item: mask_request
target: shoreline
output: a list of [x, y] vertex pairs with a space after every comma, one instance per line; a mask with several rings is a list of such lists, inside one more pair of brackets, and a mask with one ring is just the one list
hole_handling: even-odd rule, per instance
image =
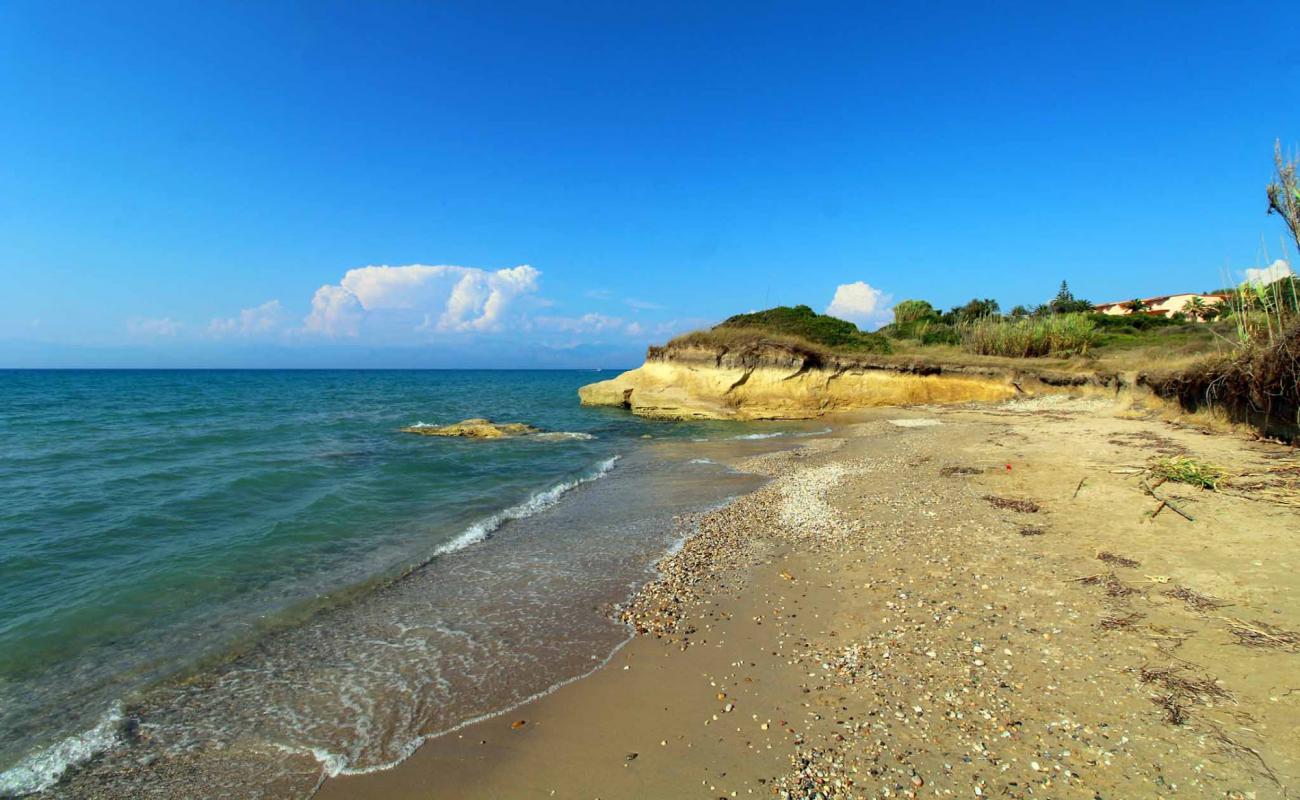
[[[1162, 582], [1236, 603], [1235, 614], [1270, 614], [1279, 631], [1300, 628], [1293, 576], [1260, 558], [1245, 562], [1222, 552], [1225, 521], [1247, 528], [1254, 548], [1284, 547], [1288, 508], [1215, 494], [1178, 498], [1208, 510], [1198, 528], [1170, 513], [1150, 520], [1128, 509], [1142, 494], [1108, 471], [1134, 463], [1134, 448], [1158, 440], [1257, 468], [1295, 455], [1284, 447], [1178, 429], [1096, 399], [1056, 399], [1003, 406], [887, 409], [844, 417], [826, 439], [731, 465], [775, 473], [768, 484], [698, 518], [700, 528], [618, 614], [638, 632], [599, 669], [507, 712], [431, 740], [391, 771], [326, 779], [315, 797], [745, 796], [852, 797], [996, 794], [999, 784], [1015, 796], [1035, 796], [1055, 785], [1072, 797], [1086, 789], [1116, 797], [1215, 789], [1217, 796], [1277, 796], [1300, 775], [1300, 755], [1282, 731], [1300, 731], [1300, 699], [1271, 697], [1258, 678], [1296, 664], [1292, 652], [1223, 644], [1221, 614], [1181, 613]], [[902, 601], [931, 592], [930, 605], [961, 607], [995, 583], [1008, 588], [1021, 608], [1001, 637], [1016, 646], [989, 646], [982, 626], [947, 632], [876, 591], [903, 574]], [[993, 736], [970, 732], [964, 709], [931, 718], [944, 693], [987, 695], [988, 714], [1021, 717]], [[1096, 561], [1101, 544], [1123, 554], [1120, 563], [1163, 559], [1191, 533], [1205, 534], [1180, 570], [1171, 562], [1152, 574]], [[1001, 511], [982, 499], [984, 491], [1036, 500], [1042, 513]], [[923, 631], [934, 646], [908, 655], [880, 643]], [[1118, 572], [1119, 597], [1076, 579]], [[1037, 739], [1072, 740], [1073, 746], [1027, 748], [1019, 732], [1035, 726]], [[1094, 721], [1066, 731], [1045, 719], [1047, 711]], [[881, 613], [908, 616], [914, 631], [869, 621]], [[893, 417], [933, 419], [941, 425], [916, 428], [889, 425]], [[1009, 696], [986, 681], [994, 671], [1019, 688]], [[1093, 493], [1124, 494], [1077, 515]], [[1190, 660], [1202, 682], [1171, 677]], [[1051, 701], [1019, 708], [1032, 686]], [[966, 559], [987, 564], [972, 588]], [[1098, 665], [1096, 653], [1113, 650], [1118, 665]], [[911, 574], [920, 568], [934, 587], [918, 589]], [[1102, 469], [1068, 457], [1072, 444]], [[1109, 438], [1080, 447], [1081, 430]], [[1253, 733], [1240, 731], [1242, 713], [1254, 720]], [[1243, 597], [1239, 584], [1265, 588]], [[1040, 664], [1020, 659], [1037, 648]], [[1077, 481], [1086, 500], [1069, 496]], [[901, 718], [877, 713], [893, 705]], [[1215, 577], [1231, 565], [1233, 579]], [[1098, 705], [1116, 716], [1097, 718]]]

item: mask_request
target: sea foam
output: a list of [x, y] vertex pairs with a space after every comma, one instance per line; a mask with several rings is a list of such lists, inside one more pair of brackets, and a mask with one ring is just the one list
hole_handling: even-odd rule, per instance
[[599, 463], [591, 473], [574, 480], [560, 483], [545, 490], [534, 494], [523, 502], [492, 515], [471, 525], [457, 537], [436, 549], [434, 555], [442, 555], [460, 550], [471, 545], [484, 540], [507, 521], [532, 516], [554, 505], [563, 495], [579, 486], [601, 478], [613, 468], [620, 456], [616, 455]]
[[68, 768], [83, 763], [113, 745], [117, 738], [117, 731], [123, 717], [121, 703], [115, 703], [100, 719], [95, 726], [86, 731], [66, 738], [46, 748], [30, 754], [11, 768], [0, 773], [0, 796], [17, 796], [39, 792], [56, 783]]

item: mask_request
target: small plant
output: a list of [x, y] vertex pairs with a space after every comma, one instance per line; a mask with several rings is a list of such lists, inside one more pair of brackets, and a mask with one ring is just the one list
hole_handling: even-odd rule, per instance
[[1211, 464], [1186, 456], [1174, 456], [1157, 460], [1152, 467], [1153, 473], [1168, 480], [1201, 487], [1205, 489], [1216, 490], [1219, 483], [1227, 476], [1223, 470]]

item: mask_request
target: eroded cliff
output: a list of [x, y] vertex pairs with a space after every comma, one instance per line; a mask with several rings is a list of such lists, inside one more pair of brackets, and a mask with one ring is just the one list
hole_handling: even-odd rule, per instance
[[946, 403], [1001, 400], [1051, 384], [1085, 382], [1072, 376], [1031, 375], [995, 368], [907, 363], [880, 358], [825, 356], [780, 342], [761, 341], [735, 348], [684, 346], [651, 347], [644, 364], [615, 378], [581, 387], [579, 394], [582, 404], [622, 406], [641, 416], [671, 419], [797, 419], [860, 408], [918, 403]]

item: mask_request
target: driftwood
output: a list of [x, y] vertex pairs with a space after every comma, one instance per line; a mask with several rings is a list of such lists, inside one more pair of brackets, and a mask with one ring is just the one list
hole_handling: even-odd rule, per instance
[[1156, 493], [1146, 480], [1142, 480], [1141, 486], [1146, 493], [1162, 503], [1157, 509], [1157, 513], [1162, 507], [1167, 507], [1179, 514], [1189, 521], [1195, 522], [1195, 518], [1181, 508], [1172, 500]]

